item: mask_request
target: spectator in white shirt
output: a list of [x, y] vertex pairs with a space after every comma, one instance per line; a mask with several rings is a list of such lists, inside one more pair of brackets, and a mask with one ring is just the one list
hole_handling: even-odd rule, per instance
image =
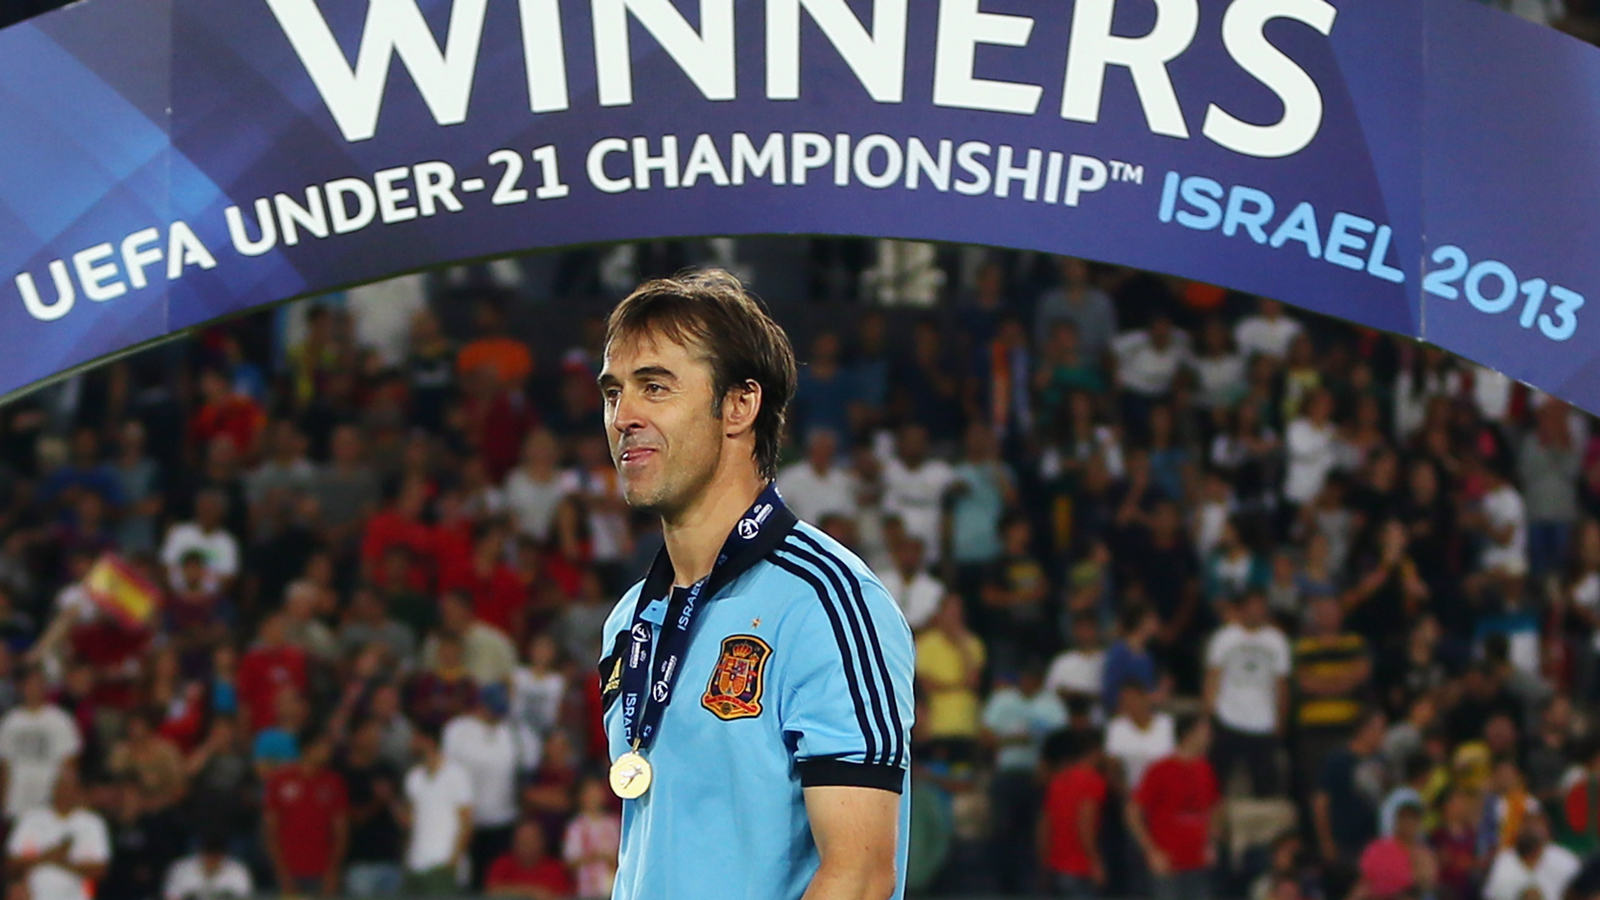
[[937, 611], [945, 592], [945, 586], [922, 566], [925, 552], [923, 540], [915, 535], [900, 534], [893, 542], [893, 566], [879, 575], [880, 580], [890, 595], [900, 607], [913, 631], [919, 631], [927, 625]]
[[1316, 390], [1307, 401], [1303, 415], [1289, 423], [1285, 437], [1288, 461], [1283, 490], [1284, 497], [1297, 507], [1306, 505], [1318, 496], [1337, 457], [1338, 433], [1332, 422], [1333, 402], [1331, 394], [1324, 390]]
[[1098, 724], [1104, 720], [1104, 711], [1100, 709], [1105, 652], [1102, 640], [1098, 613], [1083, 609], [1073, 615], [1071, 624], [1072, 648], [1057, 655], [1048, 669], [1045, 680], [1045, 687], [1066, 701], [1080, 697], [1089, 703], [1092, 720]]
[[473, 835], [473, 784], [466, 770], [443, 757], [437, 729], [422, 726], [413, 735], [413, 747], [420, 760], [407, 774], [404, 784], [406, 825], [409, 831], [405, 860], [405, 894], [409, 896], [452, 895], [458, 893], [459, 871], [466, 861], [468, 848]]
[[1197, 403], [1206, 409], [1234, 406], [1248, 392], [1247, 371], [1248, 354], [1239, 351], [1223, 320], [1214, 315], [1206, 321], [1200, 334], [1200, 347], [1191, 364], [1197, 378]]
[[1105, 736], [1105, 753], [1120, 766], [1123, 787], [1130, 794], [1136, 789], [1149, 766], [1173, 753], [1176, 747], [1175, 720], [1167, 713], [1156, 710], [1148, 691], [1137, 680], [1126, 680], [1119, 691], [1119, 713], [1108, 725]]
[[181, 561], [190, 550], [198, 551], [204, 556], [208, 570], [226, 583], [231, 581], [238, 575], [240, 558], [238, 540], [222, 526], [229, 506], [226, 494], [219, 489], [208, 489], [200, 492], [195, 500], [195, 520], [176, 524], [168, 531], [161, 550], [161, 558], [173, 583], [179, 583]]
[[252, 895], [254, 888], [248, 869], [239, 861], [226, 855], [226, 835], [216, 830], [206, 830], [199, 835], [199, 852], [174, 862], [166, 874], [162, 895], [164, 900], [245, 900]]
[[1205, 708], [1217, 722], [1210, 757], [1219, 782], [1225, 786], [1236, 764], [1243, 764], [1249, 776], [1254, 796], [1274, 797], [1282, 792], [1278, 752], [1285, 722], [1292, 655], [1287, 638], [1272, 622], [1266, 597], [1261, 590], [1251, 589], [1235, 600], [1232, 621], [1213, 635], [1206, 651]]
[[1296, 320], [1284, 314], [1283, 304], [1276, 300], [1261, 298], [1258, 305], [1258, 314], [1240, 319], [1234, 330], [1234, 340], [1240, 352], [1247, 357], [1257, 354], [1281, 359], [1285, 357], [1294, 338], [1303, 332], [1303, 326]]
[[49, 803], [57, 776], [63, 769], [71, 766], [82, 749], [83, 742], [76, 723], [59, 707], [46, 701], [46, 686], [44, 674], [35, 668], [23, 674], [21, 685], [21, 703], [0, 719], [0, 763], [5, 789], [5, 816], [13, 822], [30, 809], [46, 807]]
[[1483, 891], [1484, 900], [1527, 900], [1531, 891], [1541, 900], [1563, 900], [1569, 886], [1581, 869], [1581, 861], [1570, 850], [1551, 842], [1549, 825], [1542, 808], [1530, 803], [1528, 812], [1514, 845], [1500, 850], [1493, 860]]
[[1125, 332], [1113, 342], [1118, 382], [1126, 390], [1146, 399], [1158, 398], [1168, 393], [1180, 369], [1189, 364], [1191, 353], [1190, 337], [1186, 332], [1175, 327], [1165, 315], [1157, 314], [1146, 329]]
[[885, 510], [899, 515], [908, 534], [921, 538], [924, 544], [924, 562], [931, 562], [942, 558], [943, 511], [945, 495], [954, 479], [953, 469], [944, 461], [929, 457], [928, 434], [924, 426], [912, 424], [902, 428], [897, 439], [896, 454], [885, 462], [883, 472], [885, 490], [883, 504]]
[[817, 427], [807, 433], [807, 453], [806, 460], [790, 465], [777, 475], [776, 484], [786, 503], [801, 520], [815, 524], [831, 513], [853, 518], [856, 514], [855, 482], [848, 470], [837, 465], [838, 437], [832, 429]]
[[519, 533], [542, 542], [548, 540], [558, 505], [567, 494], [570, 487], [559, 468], [559, 447], [553, 435], [544, 428], [529, 434], [522, 449], [521, 465], [506, 476], [504, 487], [505, 500]]
[[442, 733], [442, 755], [466, 771], [472, 786], [472, 835], [469, 847], [472, 886], [481, 890], [489, 864], [509, 850], [517, 816], [516, 788], [519, 754], [515, 732], [507, 717], [509, 710], [509, 691], [503, 683], [493, 683], [482, 687], [478, 693], [478, 703], [472, 712], [456, 717], [447, 724]]
[[62, 770], [54, 785], [50, 804], [29, 810], [19, 818], [8, 839], [8, 876], [25, 881], [28, 900], [91, 900], [91, 885], [105, 874], [110, 860], [110, 841], [106, 823], [100, 816], [83, 805], [81, 789], [76, 769], [69, 767]]
[[1479, 526], [1487, 541], [1480, 558], [1480, 569], [1508, 580], [1521, 578], [1528, 570], [1527, 544], [1528, 524], [1525, 505], [1521, 494], [1498, 467], [1492, 464], [1482, 464], [1480, 469], [1485, 490], [1481, 505], [1481, 521]]

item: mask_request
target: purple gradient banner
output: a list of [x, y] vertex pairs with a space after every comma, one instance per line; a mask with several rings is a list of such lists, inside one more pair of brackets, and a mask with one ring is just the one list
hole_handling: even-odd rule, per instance
[[1069, 254], [1203, 279], [1439, 344], [1592, 409], [1600, 409], [1600, 354], [1584, 298], [1600, 295], [1600, 253], [1594, 253], [1600, 180], [1600, 51], [1462, 0], [1074, 0], [241, 0], [91, 0], [0, 32], [0, 314], [0, 394], [153, 338], [251, 307], [459, 260], [581, 243], [696, 235], [837, 234], [980, 243]]

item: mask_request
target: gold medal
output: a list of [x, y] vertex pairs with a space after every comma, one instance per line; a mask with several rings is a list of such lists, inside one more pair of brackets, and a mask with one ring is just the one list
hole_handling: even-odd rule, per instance
[[629, 751], [621, 756], [612, 764], [609, 774], [609, 782], [612, 790], [619, 797], [625, 799], [637, 799], [646, 793], [652, 782], [653, 774], [651, 765], [645, 757], [636, 751]]

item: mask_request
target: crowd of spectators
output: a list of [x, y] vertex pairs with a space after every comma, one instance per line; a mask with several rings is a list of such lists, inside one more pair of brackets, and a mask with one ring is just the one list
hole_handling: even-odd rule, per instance
[[[928, 308], [883, 307], [869, 291], [775, 308], [803, 363], [777, 484], [797, 513], [853, 548], [879, 575], [918, 635], [910, 881], [913, 892], [1348, 900], [1559, 900], [1596, 891], [1589, 857], [1600, 845], [1600, 749], [1592, 713], [1600, 671], [1600, 435], [1590, 417], [1488, 370], [1431, 348], [1200, 284], [1073, 260], [979, 250], [914, 253], [885, 241], [877, 255], [929, 260], [947, 286]], [[620, 502], [594, 385], [605, 297], [537, 309], [544, 334], [509, 327], [526, 304], [489, 269], [438, 282], [394, 328], [352, 293], [220, 325], [188, 342], [143, 352], [0, 408], [0, 736], [10, 885], [21, 900], [180, 898], [250, 894], [607, 896], [616, 856], [619, 807], [606, 789], [595, 670], [604, 618], [660, 547], [659, 525]], [[152, 617], [131, 616], [85, 582], [109, 554], [162, 595]], [[875, 244], [814, 242], [819, 268], [870, 264]]]

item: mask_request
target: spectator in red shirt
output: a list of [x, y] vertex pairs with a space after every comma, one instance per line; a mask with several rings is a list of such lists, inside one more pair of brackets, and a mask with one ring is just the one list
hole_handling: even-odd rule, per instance
[[1584, 765], [1576, 771], [1561, 803], [1565, 827], [1569, 835], [1568, 846], [1581, 854], [1586, 852], [1593, 853], [1600, 841], [1600, 743], [1591, 742], [1574, 752], [1574, 759]]
[[1126, 809], [1128, 827], [1145, 855], [1152, 877], [1155, 900], [1208, 900], [1212, 895], [1211, 868], [1215, 863], [1221, 797], [1215, 774], [1207, 758], [1211, 737], [1209, 721], [1198, 717], [1181, 723], [1177, 751], [1149, 767]]
[[1478, 824], [1481, 818], [1482, 795], [1461, 785], [1449, 787], [1439, 801], [1442, 812], [1442, 821], [1429, 840], [1439, 864], [1439, 900], [1471, 900], [1475, 895], [1474, 885], [1484, 873], [1478, 861]]
[[189, 422], [189, 437], [191, 448], [206, 447], [217, 435], [226, 435], [231, 438], [241, 457], [253, 458], [266, 424], [266, 416], [260, 406], [248, 396], [235, 392], [227, 377], [220, 369], [208, 368], [201, 372], [199, 382], [203, 404]]
[[489, 896], [527, 898], [534, 900], [552, 900], [574, 896], [574, 886], [570, 875], [562, 863], [548, 855], [544, 833], [536, 823], [524, 821], [516, 827], [511, 850], [494, 861], [488, 870], [485, 886]]
[[515, 467], [525, 435], [539, 424], [539, 415], [519, 384], [502, 382], [498, 379], [491, 365], [464, 372], [462, 380], [463, 388], [464, 438], [481, 458], [491, 481], [501, 483], [509, 471]]
[[435, 502], [434, 551], [437, 561], [439, 584], [458, 583], [467, 576], [472, 566], [475, 524], [461, 491], [451, 489], [441, 492]]
[[529, 594], [517, 574], [504, 560], [508, 534], [502, 526], [488, 526], [481, 531], [475, 543], [471, 567], [449, 582], [441, 580], [440, 591], [464, 590], [472, 596], [474, 613], [477, 619], [498, 629], [515, 640], [522, 632]]
[[273, 724], [276, 712], [275, 701], [282, 686], [292, 686], [298, 694], [305, 695], [308, 685], [306, 652], [287, 642], [286, 623], [282, 613], [276, 613], [263, 620], [258, 633], [258, 643], [240, 659], [237, 677], [237, 692], [251, 735]]
[[334, 749], [329, 735], [318, 734], [303, 747], [300, 762], [277, 771], [265, 785], [262, 833], [280, 893], [331, 896], [338, 892], [341, 870], [348, 843], [348, 801], [344, 780], [328, 765]]
[[408, 478], [399, 488], [391, 504], [368, 520], [360, 549], [363, 574], [381, 587], [386, 574], [382, 570], [381, 561], [386, 551], [396, 545], [403, 545], [411, 551], [411, 565], [406, 577], [406, 585], [414, 591], [428, 591], [435, 552], [434, 529], [421, 520], [428, 498], [428, 486], [421, 478]]
[[1106, 870], [1100, 852], [1101, 817], [1107, 794], [1107, 782], [1101, 772], [1103, 739], [1096, 729], [1083, 732], [1065, 732], [1051, 742], [1058, 744], [1067, 764], [1053, 775], [1048, 784], [1038, 838], [1039, 855], [1045, 869], [1052, 873], [1061, 893], [1072, 900], [1089, 900], [1106, 886]]
[[1373, 840], [1365, 849], [1359, 861], [1360, 879], [1358, 893], [1373, 900], [1392, 900], [1418, 887], [1425, 896], [1430, 895], [1437, 880], [1437, 863], [1430, 849], [1421, 839], [1423, 809], [1419, 802], [1407, 800], [1401, 803], [1396, 811], [1393, 835]]

